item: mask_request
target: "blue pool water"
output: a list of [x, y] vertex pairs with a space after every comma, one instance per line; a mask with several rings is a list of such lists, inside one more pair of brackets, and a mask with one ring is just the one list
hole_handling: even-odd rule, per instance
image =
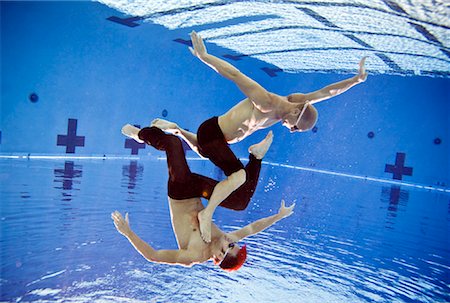
[[[177, 248], [171, 228], [164, 180], [167, 176], [165, 160], [44, 160], [10, 159], [0, 161], [2, 208], [1, 212], [2, 256], [2, 301], [17, 302], [240, 302], [443, 302], [450, 300], [449, 278], [450, 256], [448, 231], [450, 223], [449, 196], [443, 193], [407, 189], [385, 184], [264, 165], [256, 194], [247, 211], [237, 212], [221, 209], [216, 214], [216, 224], [229, 231], [277, 211], [281, 199], [297, 203], [295, 214], [264, 232], [244, 241], [248, 246], [248, 261], [242, 269], [232, 274], [223, 272], [210, 263], [187, 268], [148, 263], [131, 246], [126, 239], [116, 232], [109, 215], [115, 209], [130, 213], [130, 221], [137, 234], [157, 248]], [[191, 161], [192, 169], [216, 177], [217, 171], [207, 162]]]
[[[1, 1], [0, 204], [0, 302], [450, 302], [450, 72], [449, 7], [442, 1], [338, 1], [123, 1], [103, 0], [99, 2], [51, 1]], [[177, 248], [170, 222], [166, 188], [167, 170], [163, 154], [125, 138], [119, 131], [126, 122], [143, 126], [158, 117], [172, 120], [193, 131], [211, 115], [220, 115], [244, 97], [236, 87], [193, 57], [187, 48], [192, 29], [204, 36], [209, 51], [233, 64], [269, 90], [281, 94], [313, 91], [355, 75], [360, 57], [367, 56], [368, 80], [332, 100], [317, 104], [319, 119], [314, 131], [293, 135], [280, 125], [273, 126], [274, 140], [263, 165], [258, 188], [247, 210], [240, 213], [218, 208], [214, 222], [228, 232], [277, 211], [281, 200], [296, 204], [295, 214], [247, 240], [248, 260], [239, 271], [229, 274], [208, 263], [188, 268], [146, 262], [115, 229], [110, 218], [111, 211], [129, 212], [131, 224], [136, 233], [157, 248]], [[219, 180], [225, 178], [211, 163], [198, 159], [192, 151], [187, 151], [192, 170]], [[262, 131], [231, 147], [239, 157], [246, 157], [248, 146], [261, 140], [267, 133]]]

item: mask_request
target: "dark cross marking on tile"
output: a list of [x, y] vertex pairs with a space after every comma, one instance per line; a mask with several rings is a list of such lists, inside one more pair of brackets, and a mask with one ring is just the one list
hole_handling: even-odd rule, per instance
[[407, 14], [398, 4], [393, 1], [389, 0], [383, 0], [384, 3], [391, 9], [396, 12], [403, 14]]
[[236, 55], [226, 54], [222, 56], [225, 58], [230, 59], [234, 61], [238, 61], [243, 59], [241, 58], [247, 57], [247, 55]]
[[129, 165], [124, 165], [122, 169], [122, 174], [123, 176], [128, 178], [128, 182], [127, 187], [129, 189], [134, 189], [137, 183], [137, 180], [140, 180], [143, 172], [144, 168], [142, 165], [138, 165], [138, 162], [134, 160], [135, 161], [130, 161]]
[[393, 173], [393, 179], [400, 180], [402, 180], [403, 175], [412, 176], [413, 168], [404, 166], [405, 164], [406, 153], [397, 153], [396, 156], [395, 165], [387, 164], [385, 166], [385, 172], [392, 173]]
[[390, 212], [391, 216], [395, 217], [398, 210], [399, 203], [400, 204], [404, 204], [405, 206], [408, 201], [409, 197], [409, 192], [405, 190], [402, 190], [400, 186], [394, 185], [390, 186], [392, 187], [383, 187], [382, 190], [382, 201], [388, 202], [389, 203], [388, 210]]
[[2, 131], [0, 131], [0, 143], [1, 145], [2, 137]]
[[[145, 149], [145, 143], [139, 143], [133, 139], [129, 138], [128, 137], [125, 141], [125, 143], [124, 147], [127, 148], [131, 149], [131, 155], [138, 155], [139, 149]], [[133, 125], [135, 126], [139, 128], [140, 128], [140, 125]]]
[[136, 27], [140, 25], [141, 24], [137, 23], [135, 22], [138, 21], [145, 19], [142, 17], [137, 17], [121, 18], [114, 16], [110, 16], [112, 17], [108, 17], [107, 20], [114, 22], [130, 27]]
[[279, 68], [273, 68], [263, 67], [265, 68], [260, 68], [265, 72], [271, 77], [276, 77], [278, 72], [283, 72], [283, 70]]
[[68, 119], [68, 126], [67, 135], [58, 135], [57, 138], [57, 146], [66, 146], [66, 153], [75, 153], [75, 147], [80, 146], [84, 146], [85, 142], [85, 136], [77, 136], [76, 131], [77, 133], [77, 119]]
[[[81, 178], [82, 176], [82, 165], [74, 165], [74, 161], [65, 161], [64, 169], [54, 169], [55, 180], [53, 181], [56, 183], [62, 183], [62, 186], [56, 186], [55, 189], [63, 189], [62, 195], [63, 195], [63, 201], [71, 201], [72, 194], [64, 191], [72, 190], [73, 188], [74, 179]], [[80, 183], [79, 181], [76, 183]]]
[[187, 40], [179, 38], [172, 40], [178, 43], [186, 45], [192, 47], [193, 45], [192, 46], [192, 42], [191, 40]]

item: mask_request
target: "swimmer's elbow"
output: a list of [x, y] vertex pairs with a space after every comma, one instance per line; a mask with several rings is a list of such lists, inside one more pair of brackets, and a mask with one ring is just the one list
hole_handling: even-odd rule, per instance
[[193, 265], [194, 263], [193, 259], [189, 253], [187, 251], [183, 250], [158, 250], [153, 254], [151, 254], [147, 260], [151, 262], [162, 263], [176, 265], [180, 265], [189, 267]]

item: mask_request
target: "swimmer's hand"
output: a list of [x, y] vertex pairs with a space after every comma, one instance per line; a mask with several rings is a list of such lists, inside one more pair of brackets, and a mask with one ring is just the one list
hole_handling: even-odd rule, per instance
[[205, 46], [203, 40], [200, 35], [199, 35], [194, 31], [192, 31], [190, 35], [193, 47], [189, 47], [189, 49], [193, 55], [201, 59], [203, 56], [207, 55], [206, 47]]
[[293, 215], [293, 210], [295, 206], [295, 203], [288, 207], [285, 206], [285, 202], [283, 199], [281, 202], [280, 210], [279, 208], [278, 214], [281, 220], [281, 218], [284, 218], [290, 216], [292, 213]]
[[360, 60], [359, 67], [359, 69], [357, 77], [357, 80], [359, 83], [364, 82], [366, 81], [368, 74], [365, 69], [365, 60], [367, 59], [367, 55]]
[[118, 232], [126, 237], [127, 237], [132, 233], [131, 229], [129, 225], [129, 219], [128, 214], [127, 212], [124, 219], [120, 212], [117, 211], [117, 210], [112, 213], [111, 212], [111, 217]]

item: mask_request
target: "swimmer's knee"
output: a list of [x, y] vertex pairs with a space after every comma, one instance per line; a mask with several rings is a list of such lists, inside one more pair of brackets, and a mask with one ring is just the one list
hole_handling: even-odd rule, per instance
[[232, 184], [233, 186], [237, 188], [244, 184], [246, 180], [246, 173], [245, 169], [240, 169], [229, 176], [228, 179]]

